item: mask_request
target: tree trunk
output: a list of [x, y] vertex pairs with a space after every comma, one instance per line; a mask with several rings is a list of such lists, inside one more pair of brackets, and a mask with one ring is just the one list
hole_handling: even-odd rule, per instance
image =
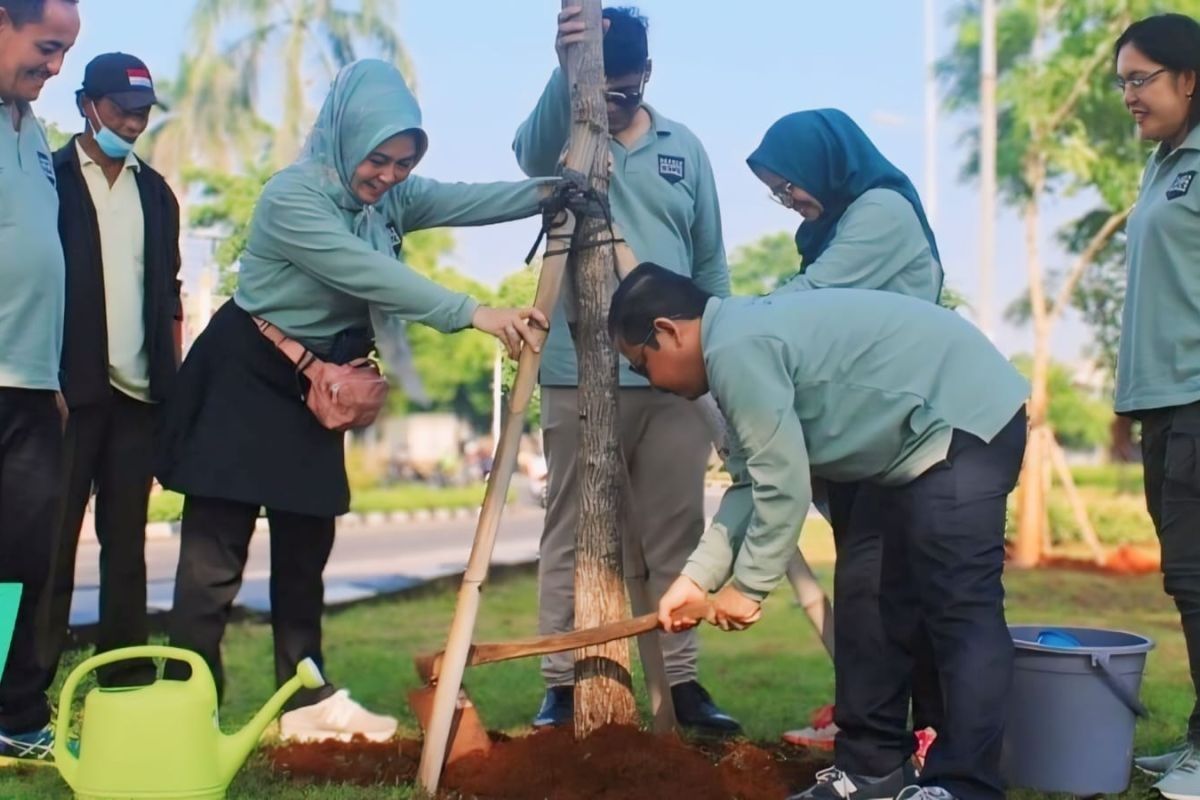
[[[579, 220], [572, 258], [576, 272], [578, 319], [575, 338], [579, 367], [581, 510], [576, 544], [575, 627], [586, 628], [628, 617], [623, 581], [619, 524], [623, 465], [618, 440], [617, 356], [606, 326], [615, 273], [613, 247], [600, 244], [612, 236], [603, 218], [585, 217]], [[566, 166], [588, 174], [591, 187], [604, 198], [608, 191], [609, 149], [601, 35], [601, 0], [584, 0], [582, 14], [589, 32], [588, 38], [568, 51], [567, 75], [571, 90], [572, 127]], [[638, 718], [632, 692], [628, 641], [624, 639], [577, 651], [575, 671], [575, 733], [580, 739], [607, 723], [634, 724]], [[564, 0], [564, 8], [579, 4], [577, 0]]]
[[1039, 563], [1048, 525], [1046, 496], [1048, 421], [1048, 379], [1050, 359], [1050, 338], [1051, 326], [1046, 304], [1039, 248], [1039, 206], [1045, 180], [1045, 165], [1037, 158], [1025, 169], [1030, 193], [1023, 210], [1025, 229], [1029, 286], [1034, 337], [1034, 348], [1031, 381], [1031, 395], [1027, 408], [1030, 427], [1025, 458], [1020, 478], [1020, 492], [1018, 500], [1018, 530], [1013, 562], [1018, 567], [1033, 567]]

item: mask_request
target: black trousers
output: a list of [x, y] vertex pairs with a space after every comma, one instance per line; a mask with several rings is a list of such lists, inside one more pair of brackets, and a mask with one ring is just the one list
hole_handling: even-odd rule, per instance
[[[1147, 507], [1160, 541], [1165, 592], [1174, 599], [1180, 614], [1194, 689], [1200, 694], [1200, 403], [1142, 413], [1142, 450]], [[1200, 746], [1200, 699], [1194, 705], [1188, 724], [1188, 739]]]
[[[891, 667], [877, 658], [886, 645], [880, 605], [880, 585], [886, 525], [894, 521], [867, 512], [853, 513], [862, 483], [826, 483], [836, 551], [834, 587], [835, 641], [835, 722], [839, 729], [835, 745], [836, 766], [853, 775], [882, 776], [891, 772], [914, 752], [916, 742], [906, 716], [901, 719], [889, 713], [894, 698], [887, 677]], [[912, 703], [913, 729], [940, 728], [944, 709], [929, 635], [922, 625], [913, 644]]]
[[[259, 507], [234, 501], [190, 496], [186, 497], [181, 528], [181, 545], [170, 624], [170, 644], [197, 652], [206, 660], [217, 684], [219, 696], [223, 696], [225, 682], [220, 647], [233, 602], [240, 588]], [[332, 548], [335, 530], [334, 517], [316, 517], [269, 509], [271, 571], [269, 588], [277, 686], [293, 677], [298, 662], [310, 656], [323, 671], [321, 633], [324, 588], [322, 574]], [[316, 690], [300, 690], [287, 705], [289, 709], [310, 705], [330, 696], [335, 689], [328, 684]], [[167, 677], [181, 679], [190, 674], [185, 663], [169, 662], [165, 671]]]
[[[80, 530], [90, 494], [95, 490], [95, 528], [100, 547], [100, 621], [96, 652], [147, 643], [147, 578], [144, 551], [148, 501], [151, 487], [156, 407], [114, 390], [106, 401], [72, 410], [65, 435], [62, 520], [49, 588], [46, 594], [40, 650], [49, 681], [53, 680], [66, 642]], [[154, 680], [154, 667], [150, 660], [109, 665], [98, 672], [99, 682], [106, 686], [142, 685]]]
[[23, 588], [7, 662], [0, 677], [0, 732], [23, 733], [44, 727], [51, 717], [45, 693], [47, 686], [37, 653], [37, 628], [39, 602], [49, 576], [59, 505], [61, 474], [62, 427], [53, 392], [0, 387], [0, 583], [20, 583]]
[[1013, 646], [1004, 615], [1003, 569], [1006, 502], [1018, 476], [1024, 452], [1027, 420], [1023, 408], [988, 444], [967, 433], [955, 430], [947, 458], [912, 482], [896, 487], [862, 484], [852, 510], [850, 527], [882, 530], [883, 542], [880, 601], [884, 640], [875, 658], [878, 696], [888, 698], [873, 713], [893, 730], [906, 724], [922, 627], [929, 637], [944, 705], [936, 739], [929, 754], [919, 783], [944, 788], [963, 800], [1004, 797], [1004, 784], [999, 774], [999, 760], [1013, 665]]

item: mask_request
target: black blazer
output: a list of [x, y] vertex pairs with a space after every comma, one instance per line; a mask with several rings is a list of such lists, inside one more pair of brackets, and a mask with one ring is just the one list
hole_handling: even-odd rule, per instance
[[[95, 208], [83, 177], [74, 138], [53, 156], [60, 202], [58, 225], [66, 263], [65, 327], [61, 365], [63, 394], [72, 409], [100, 401], [109, 396], [107, 326], [100, 239]], [[162, 176], [139, 159], [140, 169], [135, 175], [145, 224], [145, 276], [143, 317], [148, 355], [150, 396], [153, 401], [163, 401], [171, 390], [177, 369], [174, 326], [182, 319], [180, 268], [180, 213], [177, 200]]]

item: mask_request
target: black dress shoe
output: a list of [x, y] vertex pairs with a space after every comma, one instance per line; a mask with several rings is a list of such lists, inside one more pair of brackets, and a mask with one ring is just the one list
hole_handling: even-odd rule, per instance
[[567, 725], [573, 723], [573, 699], [574, 687], [569, 685], [548, 688], [539, 711], [532, 720], [532, 727], [539, 728]]
[[671, 687], [672, 698], [677, 722], [683, 727], [714, 735], [730, 735], [740, 733], [741, 727], [739, 722], [716, 706], [708, 692], [696, 681], [688, 681]]

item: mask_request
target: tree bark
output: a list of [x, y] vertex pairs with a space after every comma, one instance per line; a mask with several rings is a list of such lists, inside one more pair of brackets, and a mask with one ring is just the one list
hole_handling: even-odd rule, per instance
[[[604, 244], [612, 236], [605, 219], [585, 216], [579, 220], [572, 256], [576, 277], [578, 324], [574, 332], [579, 369], [581, 509], [576, 545], [575, 622], [578, 629], [627, 618], [619, 525], [623, 466], [618, 437], [618, 389], [616, 352], [606, 327], [615, 274], [613, 246]], [[601, 0], [584, 0], [582, 15], [589, 33], [586, 40], [568, 49], [567, 74], [571, 92], [572, 125], [566, 167], [588, 174], [591, 189], [606, 199], [610, 159], [601, 35]], [[638, 718], [633, 697], [628, 640], [620, 640], [577, 651], [575, 671], [575, 733], [581, 739], [605, 724], [635, 724]], [[579, 4], [578, 0], [564, 0], [564, 8]]]

